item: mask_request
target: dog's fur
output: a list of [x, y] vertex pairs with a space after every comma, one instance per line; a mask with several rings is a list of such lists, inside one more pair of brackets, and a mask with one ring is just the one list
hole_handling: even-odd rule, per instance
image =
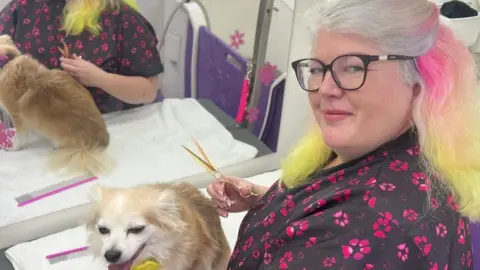
[[57, 149], [52, 154], [49, 161], [49, 168], [53, 170], [67, 168], [69, 172], [81, 172], [96, 175], [108, 171], [112, 163], [104, 152], [109, 143], [109, 136], [104, 120], [91, 95], [85, 88], [66, 72], [56, 69], [50, 70], [28, 55], [22, 55], [13, 43], [11, 37], [7, 35], [0, 35], [0, 49], [12, 58], [0, 71], [0, 107], [7, 111], [13, 121], [16, 133], [13, 150], [21, 150], [27, 141], [29, 133], [36, 133], [52, 141]]
[[[180, 183], [178, 184], [160, 184], [143, 186], [126, 189], [98, 188], [94, 214], [87, 226], [90, 233], [90, 244], [94, 254], [103, 258], [108, 250], [120, 251], [122, 255], [117, 263], [121, 264], [133, 259], [136, 253], [141, 250], [133, 265], [151, 257], [162, 264], [165, 270], [226, 270], [230, 254], [230, 249], [219, 218], [213, 203], [191, 184]], [[131, 227], [144, 228], [141, 232], [133, 233], [128, 232]], [[100, 233], [101, 229], [108, 229], [108, 233]]]

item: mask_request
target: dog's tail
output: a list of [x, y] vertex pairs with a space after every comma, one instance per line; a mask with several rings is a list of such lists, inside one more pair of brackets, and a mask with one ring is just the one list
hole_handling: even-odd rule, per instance
[[64, 149], [58, 149], [52, 153], [51, 152], [48, 167], [52, 170], [57, 170], [66, 169], [70, 173], [86, 173], [90, 175], [95, 176], [108, 173], [112, 168], [114, 164], [113, 159], [107, 154], [103, 148], [95, 148], [89, 149], [85, 148], [81, 149], [68, 148]]

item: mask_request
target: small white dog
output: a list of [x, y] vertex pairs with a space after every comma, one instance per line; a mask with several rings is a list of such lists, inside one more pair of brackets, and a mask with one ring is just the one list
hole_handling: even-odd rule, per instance
[[220, 219], [212, 202], [191, 184], [181, 184], [165, 184], [149, 185], [126, 189], [100, 188], [93, 217], [88, 224], [90, 235], [89, 240], [93, 253], [104, 258], [111, 270], [129, 270], [134, 266], [152, 258], [161, 265], [158, 269], [173, 270], [226, 270], [230, 254], [230, 248], [221, 225]]

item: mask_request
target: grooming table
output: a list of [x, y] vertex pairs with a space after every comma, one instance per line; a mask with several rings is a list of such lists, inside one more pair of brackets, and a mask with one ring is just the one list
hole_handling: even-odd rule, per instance
[[[215, 105], [211, 100], [207, 99], [199, 99], [198, 102], [223, 125], [226, 129], [230, 131], [234, 138], [238, 140], [253, 146], [258, 149], [258, 157], [272, 153], [272, 151], [260, 140], [255, 136], [248, 130], [244, 128], [238, 127], [234, 119], [228, 115]], [[0, 249], [0, 270], [14, 270], [13, 266], [10, 264], [9, 260], [5, 257], [5, 253], [6, 249]]]
[[273, 151], [269, 149], [265, 143], [264, 143], [249, 131], [248, 129], [239, 127], [236, 122], [232, 117], [228, 115], [211, 101], [212, 100], [206, 99], [198, 99], [197, 101], [212, 115], [232, 134], [235, 139], [241, 141], [254, 147], [258, 150], [257, 158], [258, 157], [273, 153], [271, 152]]

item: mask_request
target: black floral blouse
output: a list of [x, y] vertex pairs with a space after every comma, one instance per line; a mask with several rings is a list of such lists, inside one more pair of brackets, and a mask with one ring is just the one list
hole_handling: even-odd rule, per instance
[[396, 140], [357, 160], [314, 174], [308, 183], [290, 190], [275, 184], [246, 216], [241, 225], [236, 245], [227, 269], [291, 269], [298, 270], [341, 269], [349, 270], [354, 269], [366, 270], [375, 269], [415, 269], [446, 270], [473, 269], [469, 219], [460, 217], [458, 207], [451, 194], [434, 187], [426, 177], [418, 161], [419, 150], [415, 136], [410, 131]]
[[[70, 49], [70, 51], [95, 64], [107, 72], [130, 76], [151, 77], [163, 72], [163, 67], [161, 63], [159, 53], [156, 47], [158, 42], [153, 27], [143, 16], [128, 6], [116, 11], [106, 10], [98, 20], [102, 30], [100, 35], [96, 36], [87, 31], [77, 36], [66, 36], [65, 32], [61, 30], [61, 22], [62, 14], [65, 4], [65, 0], [12, 0], [0, 13], [0, 34], [10, 34], [22, 52], [31, 55], [49, 68], [61, 68], [59, 59], [61, 55], [57, 47], [62, 47], [61, 41], [65, 40]], [[101, 89], [95, 88], [88, 88], [102, 113], [128, 109], [139, 106], [125, 103], [113, 97]]]

